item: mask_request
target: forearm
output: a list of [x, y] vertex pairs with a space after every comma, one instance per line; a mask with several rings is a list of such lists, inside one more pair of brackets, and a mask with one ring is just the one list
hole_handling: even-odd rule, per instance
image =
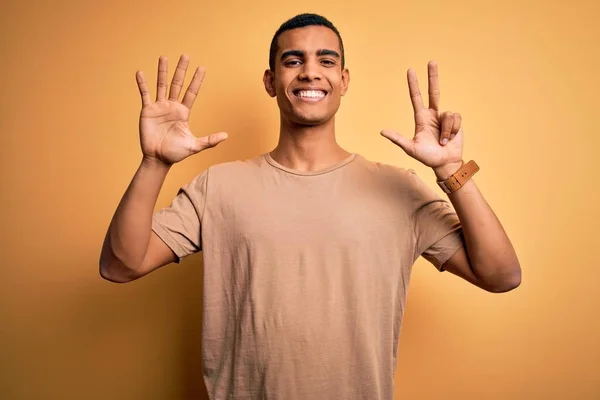
[[[491, 287], [511, 286], [519, 283], [521, 278], [521, 269], [516, 253], [506, 233], [499, 220], [479, 190], [472, 178], [462, 187], [448, 196], [456, 211], [462, 226], [466, 250], [473, 273], [482, 282]], [[438, 179], [445, 179], [461, 166], [456, 166], [434, 170]]]
[[106, 235], [102, 250], [100, 262], [100, 271], [103, 276], [111, 274], [112, 270], [123, 269], [135, 270], [142, 265], [149, 243], [151, 232], [152, 217], [158, 196], [169, 169], [165, 164], [144, 158], [119, 204], [112, 219]]

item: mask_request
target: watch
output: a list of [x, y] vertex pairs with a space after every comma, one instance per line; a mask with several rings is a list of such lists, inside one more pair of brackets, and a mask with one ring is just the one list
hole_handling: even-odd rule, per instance
[[437, 181], [438, 184], [443, 191], [447, 194], [453, 193], [462, 187], [480, 168], [475, 161], [472, 160], [467, 163], [463, 164], [459, 170], [457, 171], [447, 179], [443, 181]]

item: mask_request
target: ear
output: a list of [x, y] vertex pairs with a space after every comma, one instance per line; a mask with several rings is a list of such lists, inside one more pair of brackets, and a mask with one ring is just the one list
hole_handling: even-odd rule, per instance
[[266, 69], [264, 73], [263, 80], [266, 92], [268, 93], [270, 97], [276, 97], [276, 92], [274, 82], [274, 73], [270, 69]]
[[350, 73], [348, 69], [344, 68], [342, 72], [341, 92], [342, 97], [347, 92], [350, 81]]

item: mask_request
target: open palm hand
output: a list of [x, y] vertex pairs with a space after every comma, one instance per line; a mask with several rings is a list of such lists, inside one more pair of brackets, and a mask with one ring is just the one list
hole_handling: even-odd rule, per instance
[[139, 123], [141, 147], [144, 156], [170, 165], [180, 161], [191, 155], [215, 146], [227, 138], [227, 135], [223, 132], [200, 138], [195, 137], [189, 129], [189, 119], [191, 109], [201, 86], [206, 71], [202, 68], [197, 68], [190, 84], [181, 102], [178, 100], [189, 62], [189, 57], [182, 55], [179, 61], [170, 86], [169, 97], [166, 99], [167, 89], [167, 60], [165, 56], [159, 59], [156, 102], [152, 102], [143, 72], [138, 70], [136, 77], [142, 100], [142, 107]]

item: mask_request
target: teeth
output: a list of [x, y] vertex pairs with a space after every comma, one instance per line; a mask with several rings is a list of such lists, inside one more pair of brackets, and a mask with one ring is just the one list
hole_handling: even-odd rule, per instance
[[303, 91], [299, 91], [297, 95], [300, 97], [319, 98], [321, 98], [325, 96], [325, 92], [318, 90], [301, 90]]

